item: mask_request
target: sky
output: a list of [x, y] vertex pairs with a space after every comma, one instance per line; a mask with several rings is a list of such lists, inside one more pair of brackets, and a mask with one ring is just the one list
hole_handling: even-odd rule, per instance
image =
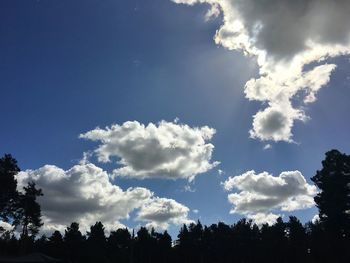
[[317, 0], [303, 1], [272, 0], [263, 2], [256, 0], [83, 0], [39, 0], [33, 1], [5, 0], [0, 2], [0, 78], [1, 102], [0, 147], [2, 154], [10, 153], [17, 159], [22, 172], [17, 175], [19, 189], [32, 180], [43, 190], [44, 197], [40, 198], [44, 223], [43, 232], [62, 230], [73, 221], [77, 221], [84, 231], [97, 221], [103, 221], [107, 231], [120, 227], [138, 228], [143, 225], [169, 231], [175, 237], [180, 226], [199, 220], [204, 224], [223, 222], [230, 224], [245, 216], [258, 224], [271, 223], [280, 215], [287, 221], [289, 215], [295, 215], [303, 222], [310, 221], [318, 213], [312, 200], [317, 191], [310, 179], [321, 167], [325, 152], [334, 148], [349, 154], [350, 148], [348, 116], [350, 89], [349, 55], [350, 51], [350, 3], [346, 1]]

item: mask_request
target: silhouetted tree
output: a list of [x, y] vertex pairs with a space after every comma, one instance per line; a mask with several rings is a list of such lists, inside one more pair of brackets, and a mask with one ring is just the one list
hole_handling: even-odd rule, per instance
[[21, 234], [22, 238], [26, 238], [30, 236], [34, 238], [39, 231], [39, 229], [43, 224], [41, 220], [41, 209], [36, 199], [38, 197], [43, 195], [41, 189], [37, 189], [34, 182], [29, 182], [27, 186], [23, 188], [24, 194], [20, 193], [16, 204], [17, 208], [14, 223], [15, 226], [21, 226]]
[[328, 254], [330, 250], [330, 243], [328, 239], [325, 234], [324, 228], [323, 228], [320, 223], [318, 219], [314, 222], [308, 222], [306, 225], [306, 230], [308, 241], [308, 246], [307, 250], [308, 256], [311, 260], [311, 262], [325, 262], [329, 261], [328, 258], [329, 260]]
[[290, 216], [289, 219], [288, 223], [286, 225], [287, 231], [288, 245], [288, 249], [287, 253], [289, 258], [291, 262], [303, 262], [306, 260], [307, 254], [307, 241], [306, 230], [299, 220], [294, 216]]
[[52, 233], [52, 234], [48, 239], [47, 249], [47, 253], [51, 256], [57, 258], [64, 258], [64, 248], [63, 237], [59, 230], [57, 230]]
[[105, 262], [107, 261], [106, 252], [107, 252], [106, 248], [106, 244], [107, 240], [104, 231], [104, 227], [102, 223], [97, 221], [94, 225], [90, 227], [90, 232], [87, 232], [87, 243], [88, 249], [86, 254], [88, 256], [86, 261], [91, 262]]
[[108, 254], [111, 261], [116, 262], [129, 262], [129, 255], [131, 252], [131, 236], [129, 231], [125, 228], [126, 229], [117, 229], [116, 231], [112, 231], [109, 236], [107, 240], [107, 244]]
[[82, 258], [82, 252], [84, 244], [85, 238], [82, 234], [79, 229], [79, 224], [75, 222], [74, 222], [65, 230], [64, 241], [65, 245], [67, 249], [68, 254], [67, 256], [71, 262], [79, 262]]
[[280, 216], [276, 221], [276, 223], [271, 226], [264, 224], [261, 229], [261, 233], [263, 252], [263, 257], [266, 261], [273, 262], [282, 262], [285, 257], [286, 253], [286, 246], [287, 242], [286, 231], [286, 225]]
[[258, 227], [254, 224], [253, 224], [251, 220], [247, 221], [246, 219], [242, 219], [233, 225], [232, 230], [232, 236], [233, 240], [234, 248], [236, 252], [235, 257], [238, 262], [252, 262], [254, 254], [249, 252], [256, 250], [257, 246], [259, 231]]
[[14, 203], [16, 199], [18, 194], [17, 189], [17, 182], [15, 176], [20, 170], [15, 159], [9, 154], [5, 154], [0, 160], [0, 219], [7, 221], [9, 216], [12, 216], [15, 208]]
[[158, 245], [160, 250], [161, 262], [167, 262], [172, 245], [172, 239], [171, 237], [166, 230], [163, 233], [158, 235]]
[[320, 191], [315, 198], [315, 202], [319, 210], [320, 222], [324, 224], [325, 229], [339, 236], [345, 235], [349, 236], [350, 230], [350, 187], [349, 189], [350, 181], [350, 156], [341, 153], [337, 150], [332, 150], [326, 153], [326, 157], [322, 164], [323, 168], [321, 170], [317, 171], [315, 176], [310, 179], [316, 184]]
[[332, 150], [326, 153], [326, 158], [322, 162], [322, 169], [316, 172], [316, 175], [310, 179], [316, 184], [320, 191], [315, 198], [315, 202], [319, 210], [319, 216], [321, 225], [324, 229], [329, 243], [330, 258], [339, 262], [344, 262], [349, 259], [350, 233], [350, 156], [339, 152], [338, 150]]
[[136, 241], [135, 243], [134, 250], [135, 262], [146, 263], [150, 263], [152, 262], [151, 257], [152, 251], [151, 251], [153, 243], [153, 238], [149, 232], [146, 227], [141, 227], [137, 233]]

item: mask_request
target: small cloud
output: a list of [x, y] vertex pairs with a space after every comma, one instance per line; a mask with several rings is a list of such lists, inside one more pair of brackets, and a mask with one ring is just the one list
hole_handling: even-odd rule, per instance
[[184, 190], [182, 191], [187, 192], [193, 192], [191, 193], [196, 192], [196, 189], [193, 188], [189, 185], [185, 185], [184, 188]]
[[223, 170], [219, 169], [218, 170], [218, 174], [220, 175], [224, 175], [225, 173]]
[[272, 148], [272, 145], [270, 144], [266, 144], [263, 148], [263, 150], [267, 150]]
[[197, 214], [199, 213], [199, 210], [197, 209], [195, 209], [191, 211], [194, 213]]

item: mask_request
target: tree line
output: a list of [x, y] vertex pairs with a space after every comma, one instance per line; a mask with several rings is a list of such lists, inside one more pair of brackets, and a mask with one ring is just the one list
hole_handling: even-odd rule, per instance
[[38, 237], [39, 230], [42, 225], [40, 207], [35, 199], [43, 193], [31, 182], [18, 193], [15, 176], [19, 171], [16, 160], [9, 154], [0, 159], [0, 219], [12, 224], [15, 230], [11, 231], [0, 230], [0, 255], [17, 255], [33, 252], [40, 252], [67, 262], [81, 263], [85, 262], [156, 263], [172, 262], [195, 263], [217, 263], [290, 262], [350, 262], [350, 156], [331, 149], [322, 162], [322, 167], [311, 179], [320, 190], [315, 197], [315, 202], [319, 212], [319, 220], [302, 224], [296, 216], [291, 216], [285, 221], [279, 217], [273, 225], [265, 224], [259, 227], [250, 220], [242, 219], [231, 225], [221, 222], [208, 226], [202, 225], [200, 221], [187, 225], [182, 225], [176, 240], [172, 241], [171, 237], [166, 231], [160, 232], [142, 227], [135, 233], [125, 229], [117, 229], [106, 236], [103, 224], [99, 222], [90, 227], [90, 231], [84, 234], [79, 230], [79, 224], [75, 221], [65, 229], [64, 233], [57, 231], [53, 232], [48, 238], [44, 235]]

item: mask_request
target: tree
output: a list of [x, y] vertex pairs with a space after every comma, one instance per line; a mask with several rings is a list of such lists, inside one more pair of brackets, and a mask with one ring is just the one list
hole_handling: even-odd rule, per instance
[[93, 242], [95, 245], [104, 246], [106, 241], [106, 237], [104, 231], [104, 227], [102, 223], [100, 222], [96, 222], [95, 225], [91, 226], [90, 228], [90, 232], [87, 232], [88, 240], [89, 242]]
[[283, 221], [280, 216], [272, 226], [264, 224], [261, 229], [262, 249], [263, 253], [264, 261], [269, 262], [283, 262], [283, 258], [285, 257], [286, 253], [286, 246], [287, 242], [286, 231], [286, 225]]
[[9, 154], [5, 154], [0, 160], [0, 219], [5, 220], [3, 221], [8, 221], [8, 217], [13, 215], [14, 209], [14, 203], [16, 199], [18, 194], [17, 189], [17, 182], [15, 176], [20, 170], [15, 159]]
[[79, 224], [75, 222], [74, 222], [65, 230], [64, 241], [65, 245], [67, 249], [69, 259], [73, 262], [79, 262], [82, 256], [82, 251], [85, 239], [79, 229]]
[[288, 249], [289, 259], [293, 262], [303, 262], [305, 259], [307, 255], [306, 238], [306, 230], [299, 220], [294, 216], [290, 216], [289, 219], [288, 223], [286, 224], [287, 228], [288, 244]]
[[315, 176], [310, 179], [316, 184], [320, 191], [314, 199], [319, 211], [320, 222], [322, 223], [327, 231], [333, 233], [336, 237], [349, 236], [350, 232], [350, 187], [349, 189], [350, 181], [350, 156], [339, 152], [338, 150], [332, 150], [326, 153], [326, 157], [322, 164], [323, 168], [321, 170], [317, 171]]
[[39, 231], [40, 228], [43, 224], [41, 220], [41, 210], [40, 206], [37, 201], [37, 197], [42, 196], [43, 194], [41, 189], [37, 189], [34, 182], [29, 182], [27, 187], [23, 187], [24, 193], [19, 194], [16, 206], [17, 206], [17, 209], [13, 224], [16, 226], [20, 225], [22, 227], [22, 231], [21, 236], [24, 238], [31, 236], [34, 238]]
[[63, 242], [63, 237], [59, 230], [57, 230], [52, 233], [52, 234], [48, 239], [48, 251], [49, 255], [57, 258], [62, 258], [63, 256], [64, 251]]
[[106, 256], [106, 242], [107, 240], [104, 231], [104, 227], [102, 223], [97, 221], [94, 225], [90, 227], [90, 232], [87, 232], [88, 239], [87, 240], [88, 249], [87, 253], [89, 257], [88, 257], [86, 261], [91, 262], [103, 262], [107, 261]]
[[143, 262], [148, 263], [152, 262], [151, 259], [152, 254], [151, 250], [154, 243], [153, 241], [154, 241], [153, 237], [149, 232], [146, 227], [141, 227], [137, 233], [137, 236], [135, 244], [135, 261], [138, 262]]
[[112, 262], [129, 262], [129, 254], [131, 251], [131, 235], [127, 228], [123, 228], [125, 229], [117, 229], [116, 231], [112, 231], [109, 236], [107, 241], [107, 245], [108, 253], [109, 257]]

